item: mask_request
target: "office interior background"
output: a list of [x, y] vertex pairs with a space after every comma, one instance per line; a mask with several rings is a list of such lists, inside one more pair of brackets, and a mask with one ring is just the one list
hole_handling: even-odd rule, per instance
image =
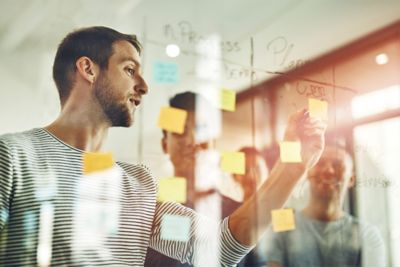
[[[400, 143], [400, 1], [343, 1], [283, 0], [279, 1], [261, 0], [199, 0], [117, 0], [111, 1], [77, 0], [66, 1], [56, 0], [0, 0], [0, 108], [0, 133], [16, 132], [47, 125], [58, 116], [60, 109], [57, 91], [52, 78], [52, 66], [57, 46], [64, 36], [75, 28], [98, 25], [112, 27], [124, 33], [136, 33], [144, 48], [142, 54], [143, 74], [150, 88], [138, 111], [132, 128], [111, 128], [105, 151], [111, 151], [117, 160], [148, 165], [157, 178], [170, 176], [172, 167], [161, 147], [162, 132], [157, 125], [160, 109], [168, 104], [168, 99], [177, 93], [190, 90], [202, 94], [212, 102], [224, 88], [236, 95], [235, 111], [217, 109], [206, 116], [213, 127], [213, 148], [217, 151], [235, 151], [244, 146], [254, 146], [262, 152], [271, 167], [277, 156], [277, 145], [282, 139], [289, 114], [307, 106], [308, 97], [328, 102], [328, 136], [343, 143], [354, 158], [357, 181], [355, 187], [350, 190], [345, 208], [349, 213], [378, 227], [385, 244], [389, 266], [400, 266], [400, 165], [398, 161]], [[301, 208], [307, 199], [298, 191], [287, 202], [286, 207]]]

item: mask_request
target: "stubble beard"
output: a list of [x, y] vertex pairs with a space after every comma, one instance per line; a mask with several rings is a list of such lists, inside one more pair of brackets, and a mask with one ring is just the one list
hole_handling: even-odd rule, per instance
[[115, 93], [117, 90], [114, 89], [109, 80], [103, 73], [99, 78], [94, 85], [94, 95], [98, 102], [105, 115], [110, 122], [112, 127], [128, 127], [132, 125], [133, 121], [133, 115], [129, 109], [125, 101], [119, 101]]

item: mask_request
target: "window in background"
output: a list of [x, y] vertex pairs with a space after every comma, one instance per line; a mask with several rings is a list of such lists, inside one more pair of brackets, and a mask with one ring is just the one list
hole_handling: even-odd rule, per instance
[[352, 110], [353, 118], [356, 119], [362, 118], [387, 111], [400, 108], [400, 85], [396, 85], [384, 89], [375, 91], [358, 96], [353, 99], [352, 104]]
[[[400, 249], [400, 212], [398, 208], [400, 201], [400, 167], [398, 159], [400, 150], [400, 118], [394, 118], [359, 126], [354, 129], [354, 146], [356, 165], [356, 175], [357, 179], [356, 186], [358, 209], [358, 215], [361, 220], [365, 220], [370, 222], [377, 226], [381, 232], [385, 243], [389, 266], [397, 267], [400, 266], [400, 256], [398, 252]], [[352, 106], [364, 106], [366, 111], [376, 110], [383, 111], [375, 108], [381, 104], [381, 107], [389, 101], [378, 99], [378, 93], [375, 98], [376, 106], [367, 100], [366, 103], [358, 102]], [[389, 91], [388, 95], [393, 96], [393, 92]]]

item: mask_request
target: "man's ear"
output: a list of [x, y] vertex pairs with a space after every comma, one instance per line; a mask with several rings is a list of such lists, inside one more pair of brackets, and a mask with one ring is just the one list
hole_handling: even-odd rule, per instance
[[84, 56], [79, 58], [76, 62], [77, 71], [82, 78], [91, 84], [93, 84], [95, 81], [99, 73], [99, 66], [93, 62], [89, 57]]
[[167, 138], [167, 134], [169, 133], [165, 133], [164, 135], [163, 133], [163, 136], [161, 140], [161, 145], [164, 153], [167, 154], [168, 154]]

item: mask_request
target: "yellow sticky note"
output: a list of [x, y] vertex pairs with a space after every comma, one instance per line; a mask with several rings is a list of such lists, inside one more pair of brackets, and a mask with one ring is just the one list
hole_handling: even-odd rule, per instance
[[311, 117], [318, 118], [323, 120], [327, 120], [328, 116], [328, 102], [319, 100], [317, 99], [309, 98], [308, 100], [308, 104], [310, 115]]
[[279, 232], [293, 230], [295, 229], [295, 224], [294, 213], [293, 209], [280, 209], [278, 210], [273, 210], [271, 211], [272, 219], [272, 223], [273, 231], [275, 232]]
[[300, 162], [302, 161], [301, 156], [301, 143], [299, 142], [292, 142], [284, 141], [279, 143], [280, 151], [280, 158], [282, 162], [291, 163], [295, 163]]
[[180, 109], [168, 107], [162, 107], [160, 113], [158, 122], [158, 126], [164, 130], [180, 134], [184, 133], [184, 129], [187, 116], [187, 111]]
[[159, 180], [159, 182], [158, 201], [162, 202], [169, 201], [181, 203], [185, 203], [186, 202], [187, 194], [186, 179], [181, 177], [172, 177], [170, 178], [164, 178]]
[[111, 153], [84, 153], [83, 156], [83, 173], [86, 174], [90, 174], [88, 173], [103, 171], [112, 168], [114, 164], [113, 158]]
[[235, 174], [239, 174], [244, 175], [245, 173], [245, 154], [242, 152], [224, 152], [223, 154], [222, 152], [221, 163], [221, 169], [224, 171]]
[[220, 95], [220, 105], [221, 109], [228, 111], [235, 111], [236, 103], [236, 92], [232, 90], [226, 89], [222, 89]]

